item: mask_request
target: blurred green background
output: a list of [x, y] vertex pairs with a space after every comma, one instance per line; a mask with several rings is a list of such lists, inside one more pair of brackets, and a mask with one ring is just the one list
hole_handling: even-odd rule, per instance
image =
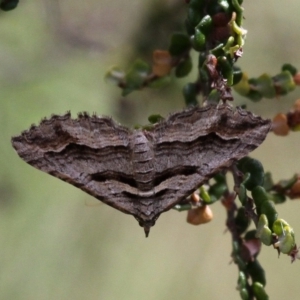
[[[237, 267], [231, 263], [231, 236], [225, 232], [225, 211], [219, 202], [212, 206], [215, 217], [211, 223], [198, 227], [186, 224], [186, 214], [171, 211], [162, 215], [146, 240], [143, 231], [132, 217], [121, 213], [93, 199], [78, 189], [33, 168], [22, 161], [11, 147], [10, 138], [51, 113], [61, 114], [70, 109], [74, 117], [80, 110], [109, 115], [127, 125], [147, 122], [146, 117], [153, 113], [166, 114], [184, 107], [181, 95], [181, 88], [188, 79], [173, 81], [171, 86], [161, 91], [146, 90], [132, 94], [126, 99], [120, 98], [120, 90], [103, 82], [105, 71], [114, 63], [126, 68], [136, 55], [149, 58], [153, 48], [167, 48], [170, 30], [177, 29], [184, 16], [183, 0], [166, 1], [134, 0], [129, 1], [115, 0], [89, 0], [83, 1], [65, 0], [23, 1], [14, 11], [0, 14], [0, 90], [1, 138], [0, 175], [0, 299], [146, 299], [240, 299], [237, 290]], [[238, 64], [252, 76], [257, 76], [265, 72], [275, 75], [283, 63], [290, 63], [300, 67], [300, 30], [298, 14], [300, 7], [299, 1], [266, 0], [262, 1], [245, 1], [245, 26], [249, 31], [243, 57]], [[289, 177], [300, 170], [299, 152], [300, 134], [293, 133], [284, 138], [269, 135], [266, 141], [252, 156], [261, 160], [266, 170], [272, 171], [275, 180]], [[283, 255], [278, 260], [277, 253], [270, 247], [263, 247], [259, 258], [267, 273], [267, 291], [271, 299], [298, 299], [300, 294], [299, 275], [299, 262], [291, 265], [288, 257]], [[300, 93], [299, 89], [282, 99], [264, 100], [254, 105], [237, 96], [237, 104], [246, 103], [250, 109], [267, 117], [288, 110]], [[300, 230], [300, 201], [289, 201], [283, 205], [277, 205], [279, 216], [289, 222], [299, 237]]]

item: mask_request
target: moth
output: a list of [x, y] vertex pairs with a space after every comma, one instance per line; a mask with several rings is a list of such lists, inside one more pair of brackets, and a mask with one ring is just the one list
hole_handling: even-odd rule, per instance
[[86, 113], [79, 114], [77, 119], [72, 119], [70, 113], [60, 116], [54, 115], [49, 119], [43, 119], [39, 126], [32, 125], [30, 129], [12, 138], [12, 144], [20, 157], [29, 164], [38, 169], [67, 182], [77, 187], [105, 203], [127, 214], [133, 215], [144, 229], [146, 236], [162, 212], [167, 211], [183, 200], [212, 177], [216, 173], [231, 166], [233, 162], [243, 157], [256, 148], [263, 142], [271, 127], [271, 122], [240, 108], [235, 109], [227, 104], [203, 106], [202, 108], [196, 107], [172, 114], [166, 119], [146, 129], [131, 130], [120, 125], [107, 117], [90, 116]]

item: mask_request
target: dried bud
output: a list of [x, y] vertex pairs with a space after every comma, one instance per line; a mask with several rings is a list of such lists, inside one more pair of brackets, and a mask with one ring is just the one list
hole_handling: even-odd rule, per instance
[[152, 56], [153, 63], [152, 72], [159, 77], [164, 76], [169, 74], [172, 68], [172, 57], [168, 51], [158, 50], [157, 50], [153, 52], [153, 58]]
[[191, 196], [191, 199], [192, 203], [196, 205], [199, 204], [200, 200], [200, 198], [199, 193], [198, 195], [195, 191]]
[[291, 199], [300, 198], [300, 178], [298, 178], [298, 180], [294, 183], [289, 192], [288, 195]]
[[212, 210], [211, 210], [210, 206], [206, 205], [204, 205], [204, 206], [189, 210], [188, 213], [187, 218], [187, 222], [190, 224], [194, 225], [198, 225], [210, 222], [212, 220], [213, 216]]
[[280, 136], [284, 136], [288, 135], [289, 131], [289, 127], [287, 123], [287, 117], [285, 114], [281, 113], [280, 113], [276, 115], [273, 120], [273, 124], [272, 129], [274, 133], [275, 134]]

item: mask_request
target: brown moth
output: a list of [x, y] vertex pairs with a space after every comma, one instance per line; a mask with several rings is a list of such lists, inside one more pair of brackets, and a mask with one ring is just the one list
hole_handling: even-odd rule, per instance
[[271, 122], [239, 108], [235, 109], [226, 104], [216, 106], [197, 107], [173, 114], [169, 118], [154, 125], [149, 129], [130, 130], [119, 125], [110, 118], [105, 117], [91, 116], [85, 113], [79, 114], [76, 120], [71, 119], [70, 112], [62, 116], [53, 115], [49, 120], [43, 119], [39, 126], [34, 126], [20, 135], [12, 138], [12, 144], [21, 158], [34, 167], [48, 173], [77, 187], [107, 204], [125, 213], [133, 215], [144, 229], [147, 237], [151, 228], [161, 213], [169, 210], [196, 190], [216, 173], [229, 166], [235, 161], [245, 156], [261, 144], [270, 130]]

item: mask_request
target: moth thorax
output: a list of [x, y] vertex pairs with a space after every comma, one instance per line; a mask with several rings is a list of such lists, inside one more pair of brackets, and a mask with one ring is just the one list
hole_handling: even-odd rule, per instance
[[152, 142], [147, 139], [143, 132], [139, 131], [134, 131], [132, 138], [132, 166], [134, 178], [137, 184], [137, 188], [142, 191], [148, 191], [153, 189], [154, 169], [154, 157], [153, 146]]

